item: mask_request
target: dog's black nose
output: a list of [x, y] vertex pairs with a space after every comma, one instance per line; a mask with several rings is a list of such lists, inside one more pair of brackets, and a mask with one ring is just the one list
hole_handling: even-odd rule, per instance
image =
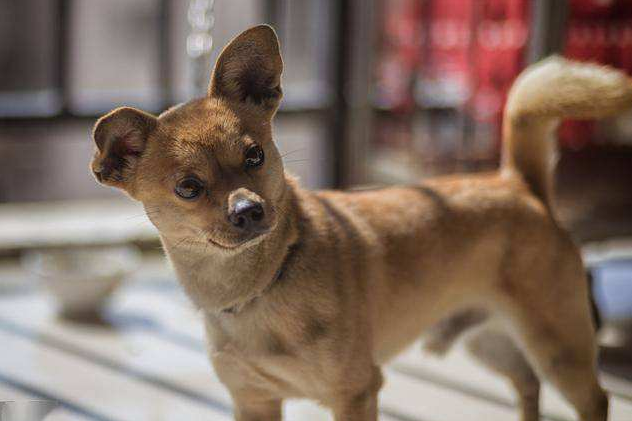
[[263, 220], [264, 216], [264, 211], [261, 204], [248, 199], [239, 199], [234, 205], [232, 210], [229, 214], [228, 219], [235, 227], [246, 230], [252, 230], [257, 228]]

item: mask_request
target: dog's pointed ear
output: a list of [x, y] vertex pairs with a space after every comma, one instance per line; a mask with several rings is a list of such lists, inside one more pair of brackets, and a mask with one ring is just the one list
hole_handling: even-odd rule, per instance
[[114, 110], [99, 119], [94, 127], [93, 136], [96, 146], [95, 154], [91, 163], [91, 168], [96, 179], [101, 183], [123, 189], [130, 192], [130, 182], [133, 178], [137, 162], [145, 149], [148, 137], [157, 125], [157, 118], [145, 112], [129, 107], [123, 107]]
[[217, 61], [211, 79], [208, 92], [209, 97], [220, 97], [239, 107], [247, 107], [247, 109], [271, 118], [278, 108], [282, 95], [280, 82], [283, 66], [278, 39], [274, 30], [269, 25], [260, 25], [249, 29], [237, 36], [224, 48]]

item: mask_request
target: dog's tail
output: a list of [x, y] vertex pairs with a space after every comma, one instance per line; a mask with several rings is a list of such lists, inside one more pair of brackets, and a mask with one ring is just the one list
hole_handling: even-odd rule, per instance
[[632, 107], [632, 81], [622, 72], [606, 66], [576, 62], [553, 56], [527, 68], [515, 81], [509, 93], [504, 112], [503, 134], [502, 171], [519, 173], [533, 192], [550, 208], [553, 169], [556, 156], [553, 137], [558, 124], [563, 118], [602, 118], [626, 109]]

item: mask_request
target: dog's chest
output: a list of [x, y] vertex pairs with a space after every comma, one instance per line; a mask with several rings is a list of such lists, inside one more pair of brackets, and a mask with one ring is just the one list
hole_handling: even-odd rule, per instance
[[223, 372], [229, 384], [233, 378], [237, 381], [269, 391], [276, 396], [291, 398], [305, 397], [322, 401], [327, 401], [328, 383], [318, 360], [316, 347], [297, 347], [288, 340], [288, 336], [279, 332], [280, 327], [263, 322], [249, 319], [241, 320], [236, 315], [222, 315], [207, 326], [209, 337], [216, 351], [213, 355], [214, 364], [221, 378]]

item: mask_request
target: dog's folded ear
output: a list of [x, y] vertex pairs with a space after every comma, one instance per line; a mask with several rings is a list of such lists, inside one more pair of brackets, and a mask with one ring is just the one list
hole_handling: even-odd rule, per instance
[[237, 36], [224, 48], [217, 61], [210, 83], [208, 93], [209, 97], [218, 97], [226, 99], [232, 104], [271, 117], [278, 107], [282, 96], [280, 82], [283, 66], [278, 39], [274, 30], [269, 25], [260, 25], [249, 29]]
[[104, 184], [128, 190], [129, 183], [133, 176], [138, 159], [144, 151], [148, 137], [157, 125], [157, 118], [140, 110], [128, 107], [123, 107], [114, 110], [98, 120], [94, 127], [93, 136], [96, 146], [95, 154], [91, 163], [91, 168], [97, 180]]

